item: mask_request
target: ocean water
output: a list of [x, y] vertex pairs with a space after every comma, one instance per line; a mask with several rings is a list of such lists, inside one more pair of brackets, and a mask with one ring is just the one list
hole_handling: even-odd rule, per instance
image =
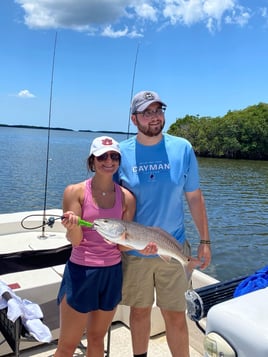
[[[198, 158], [200, 170], [201, 187], [205, 196], [212, 244], [212, 264], [204, 271], [219, 280], [228, 280], [232, 278], [251, 274], [258, 269], [268, 264], [268, 161], [259, 161], [212, 159]], [[86, 166], [86, 160], [88, 156], [91, 140], [103, 133], [94, 133], [59, 131], [50, 130], [48, 167], [47, 162], [48, 134], [47, 130], [0, 127], [0, 213], [7, 213], [43, 209], [46, 198], [46, 208], [61, 208], [62, 195], [65, 187], [69, 184], [81, 181], [90, 176]], [[192, 245], [194, 255], [197, 248], [198, 236], [186, 206], [186, 226], [187, 236]], [[118, 141], [125, 139], [127, 135], [119, 134], [110, 134]], [[45, 195], [46, 174], [47, 172], [47, 190]]]

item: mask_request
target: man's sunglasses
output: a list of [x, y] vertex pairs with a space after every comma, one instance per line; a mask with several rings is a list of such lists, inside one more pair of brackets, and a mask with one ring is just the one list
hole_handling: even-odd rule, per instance
[[114, 161], [119, 161], [121, 157], [122, 156], [118, 153], [105, 153], [99, 156], [96, 156], [97, 161], [101, 162], [102, 161], [106, 161], [109, 156], [111, 160]]

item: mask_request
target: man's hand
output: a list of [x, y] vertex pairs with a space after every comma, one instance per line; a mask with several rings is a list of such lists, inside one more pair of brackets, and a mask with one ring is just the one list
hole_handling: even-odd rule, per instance
[[154, 242], [150, 242], [144, 249], [140, 250], [139, 249], [139, 253], [143, 254], [144, 255], [153, 255], [157, 254], [158, 248], [156, 243]]

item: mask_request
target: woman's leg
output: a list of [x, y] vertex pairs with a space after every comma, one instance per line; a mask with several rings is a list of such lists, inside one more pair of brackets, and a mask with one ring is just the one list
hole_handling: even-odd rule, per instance
[[107, 311], [99, 310], [93, 311], [88, 314], [87, 333], [87, 341], [88, 345], [87, 350], [87, 357], [103, 357], [104, 353], [104, 338], [106, 334], [114, 316], [116, 309], [111, 311]]
[[81, 313], [75, 310], [66, 302], [66, 298], [64, 297], [60, 305], [60, 334], [57, 349], [54, 357], [73, 357], [74, 352], [76, 348], [79, 344], [84, 333], [86, 328], [88, 313]]

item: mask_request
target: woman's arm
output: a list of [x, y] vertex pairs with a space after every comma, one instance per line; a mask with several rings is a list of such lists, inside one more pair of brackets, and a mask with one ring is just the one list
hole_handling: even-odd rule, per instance
[[62, 223], [67, 230], [66, 235], [67, 239], [71, 242], [73, 246], [79, 245], [83, 237], [82, 229], [78, 224], [78, 220], [81, 216], [82, 210], [82, 204], [84, 192], [84, 183], [80, 183], [76, 184], [67, 186], [64, 192], [63, 199], [63, 214], [64, 218], [62, 221]]
[[136, 209], [136, 199], [134, 195], [128, 190], [123, 187], [121, 187], [122, 195], [122, 203], [123, 209], [122, 220], [128, 221], [132, 221], [134, 217]]

